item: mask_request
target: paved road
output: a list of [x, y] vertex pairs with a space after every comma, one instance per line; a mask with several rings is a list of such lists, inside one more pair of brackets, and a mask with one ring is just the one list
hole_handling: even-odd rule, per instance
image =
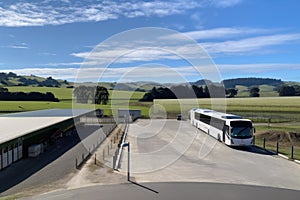
[[130, 200], [141, 199], [146, 200], [159, 199], [167, 200], [198, 199], [196, 200], [203, 199], [203, 200], [210, 199], [235, 200], [254, 200], [252, 199], [261, 200], [269, 199], [276, 200], [299, 200], [300, 192], [292, 190], [263, 187], [259, 187], [242, 185], [207, 183], [147, 183], [142, 185], [132, 184], [111, 185], [103, 186], [94, 186], [71, 190], [61, 191], [51, 193], [25, 199], [54, 200], [70, 200], [79, 199], [86, 200], [84, 199], [113, 200], [121, 199]]
[[97, 145], [97, 142], [104, 139], [104, 133], [108, 132], [112, 125], [106, 124], [100, 129], [99, 125], [97, 126], [85, 126], [79, 127], [78, 132], [80, 133], [80, 137], [76, 134], [63, 138], [58, 141], [45, 152], [36, 158], [29, 158], [21, 160], [4, 170], [0, 174], [0, 196], [9, 195], [23, 191], [30, 190], [46, 185], [55, 185], [60, 180], [66, 177], [71, 173], [75, 171], [75, 161], [77, 157], [79, 162], [83, 154], [87, 155], [89, 146], [92, 149], [94, 145]]
[[[130, 125], [128, 135], [128, 140], [131, 145], [131, 169], [132, 175], [136, 181], [140, 183], [149, 182], [207, 182], [228, 183], [267, 186], [300, 190], [300, 165], [284, 159], [254, 147], [245, 149], [235, 149], [218, 142], [213, 138], [193, 127], [186, 121], [166, 120], [139, 120], [135, 123]], [[127, 154], [124, 152], [121, 164], [121, 173], [126, 174], [127, 168]]]

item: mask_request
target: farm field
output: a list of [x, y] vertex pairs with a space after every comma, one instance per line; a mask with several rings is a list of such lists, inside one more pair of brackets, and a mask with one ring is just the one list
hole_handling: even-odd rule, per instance
[[[225, 110], [229, 113], [240, 115], [246, 117], [253, 118], [254, 121], [261, 122], [267, 122], [270, 117], [272, 122], [300, 121], [300, 97], [261, 97], [259, 98], [239, 98], [217, 99], [200, 99], [196, 102], [195, 100], [184, 99], [180, 100], [155, 100], [153, 104], [158, 104], [166, 110], [169, 115], [174, 115], [182, 112], [185, 113], [189, 110], [194, 107], [198, 107], [211, 109], [224, 111]], [[180, 107], [180, 103], [181, 105], [181, 110]]]
[[[63, 100], [67, 99], [70, 100], [72, 99], [73, 89], [74, 88], [66, 88], [44, 87], [24, 86], [9, 86], [11, 87], [6, 87], [9, 91], [10, 92], [39, 92], [43, 93], [50, 92], [54, 94], [58, 99]], [[143, 97], [144, 93], [144, 92], [127, 91], [113, 90], [108, 90], [110, 95], [110, 98], [121, 99], [130, 99], [128, 98], [135, 99], [139, 99]]]
[[[141, 109], [145, 117], [149, 117], [149, 110], [152, 105], [151, 111], [155, 113], [165, 112], [170, 117], [174, 117], [180, 113], [187, 115], [187, 113], [191, 108], [198, 107], [224, 111], [250, 118], [255, 122], [264, 123], [269, 122], [269, 118], [271, 123], [280, 122], [300, 121], [300, 97], [271, 97], [249, 98], [238, 98], [216, 99], [202, 99], [194, 100], [190, 99], [172, 100], [154, 100], [154, 102], [139, 102], [138, 100], [145, 94], [144, 92], [109, 90], [111, 100], [109, 105], [96, 105], [97, 108], [110, 109], [124, 108]], [[5, 113], [5, 112], [22, 111], [55, 108], [72, 108], [72, 88], [61, 88], [22, 86], [7, 87], [11, 93], [21, 91], [26, 92], [30, 92], [34, 91], [39, 92], [51, 92], [60, 99], [60, 102], [39, 102], [35, 101], [31, 102], [11, 101], [1, 101], [0, 108], [0, 112]], [[95, 105], [83, 104], [81, 105], [75, 104], [82, 108], [92, 107]]]
[[[173, 100], [169, 99], [161, 100], [154, 100], [154, 102], [139, 102], [138, 99], [142, 98], [144, 92], [109, 90], [111, 100], [108, 105], [79, 104], [75, 103], [75, 108], [99, 108], [104, 109], [104, 115], [117, 115], [117, 109], [121, 108], [128, 109], [140, 109], [144, 118], [148, 118], [153, 116], [160, 117], [166, 116], [169, 118], [175, 118], [180, 112], [184, 118], [188, 118], [188, 111], [195, 107], [199, 107], [223, 111], [249, 118], [255, 123], [257, 133], [256, 144], [262, 146], [262, 138], [267, 138], [266, 147], [271, 150], [276, 150], [276, 144], [272, 136], [287, 134], [296, 134], [300, 133], [300, 97], [271, 97], [249, 98], [206, 99], [187, 99]], [[9, 91], [14, 92], [20, 91], [27, 92], [37, 91], [38, 92], [51, 92], [60, 99], [60, 102], [19, 101], [0, 101], [0, 113], [4, 113], [28, 111], [44, 109], [59, 108], [73, 109], [72, 94], [73, 89], [67, 88], [28, 87], [20, 86], [8, 87]], [[295, 146], [294, 157], [300, 159], [300, 137], [297, 136], [281, 142], [280, 153], [290, 156], [290, 152], [291, 144]]]

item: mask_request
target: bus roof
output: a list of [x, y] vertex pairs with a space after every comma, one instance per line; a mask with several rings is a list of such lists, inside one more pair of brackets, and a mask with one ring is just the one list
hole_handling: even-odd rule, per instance
[[242, 119], [242, 117], [237, 115], [229, 114], [216, 111], [207, 109], [196, 108], [192, 110], [195, 112], [202, 113], [208, 115], [208, 116], [212, 116], [217, 118], [230, 119]]

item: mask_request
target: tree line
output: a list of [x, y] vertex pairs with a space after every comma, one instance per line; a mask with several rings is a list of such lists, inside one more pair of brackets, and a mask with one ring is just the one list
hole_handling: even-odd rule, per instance
[[89, 103], [100, 104], [104, 104], [104, 105], [108, 104], [109, 98], [109, 93], [107, 89], [107, 88], [100, 86], [86, 86], [82, 85], [77, 87], [73, 90], [73, 93], [77, 103], [82, 103], [86, 104]]
[[7, 88], [4, 88], [0, 87], [0, 100], [3, 101], [48, 101], [59, 102], [59, 99], [55, 97], [53, 93], [49, 92], [45, 93], [35, 92], [31, 92], [27, 93], [23, 92], [9, 92]]
[[[232, 97], [236, 95], [237, 94], [237, 90], [231, 90], [225, 91], [223, 86], [214, 84], [210, 84], [210, 85], [201, 86], [191, 85], [193, 86], [187, 85], [178, 85], [169, 87], [157, 87], [159, 88], [154, 87], [148, 92], [144, 94], [144, 95], [140, 101], [153, 101], [153, 99], [172, 99], [193, 98], [201, 98], [220, 97], [224, 97], [225, 94]], [[209, 91], [213, 91], [213, 95], [211, 92]]]
[[281, 85], [278, 89], [279, 96], [300, 96], [300, 86], [298, 85], [292, 85], [294, 86], [286, 85]]
[[278, 87], [284, 84], [284, 82], [283, 81], [279, 79], [265, 78], [234, 78], [236, 79], [231, 79], [223, 80], [222, 83], [224, 84], [225, 88], [234, 88], [238, 85], [242, 85], [248, 87], [256, 86], [261, 85], [270, 85], [276, 87]]

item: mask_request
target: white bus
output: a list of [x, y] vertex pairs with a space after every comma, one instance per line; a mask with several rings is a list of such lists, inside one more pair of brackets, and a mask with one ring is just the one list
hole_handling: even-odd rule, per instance
[[250, 119], [244, 119], [241, 117], [236, 115], [228, 114], [206, 109], [195, 108], [190, 111], [190, 116], [191, 124], [201, 130], [215, 138], [221, 142], [223, 142], [227, 145], [232, 146], [253, 146], [253, 134], [255, 130]]

